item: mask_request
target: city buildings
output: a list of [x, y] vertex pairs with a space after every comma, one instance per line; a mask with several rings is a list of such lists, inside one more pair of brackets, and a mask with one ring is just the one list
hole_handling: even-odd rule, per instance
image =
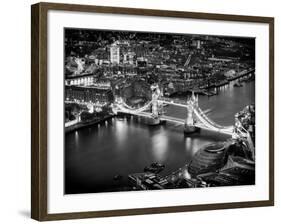
[[111, 90], [109, 89], [98, 88], [92, 87], [71, 86], [70, 86], [66, 86], [65, 89], [65, 97], [66, 101], [81, 102], [94, 103], [98, 103], [106, 105], [113, 101], [113, 95]]
[[120, 50], [119, 46], [115, 43], [113, 43], [110, 47], [110, 62], [113, 64], [119, 64], [120, 62]]
[[[248, 140], [255, 139], [255, 124], [254, 107], [250, 106], [237, 113], [241, 109], [254, 102], [253, 89], [255, 74], [255, 40], [251, 38], [245, 39], [234, 37], [219, 37], [215, 36], [167, 34], [133, 32], [65, 29], [65, 122], [67, 157], [72, 157], [66, 163], [66, 192], [75, 193], [108, 192], [112, 191], [166, 189], [251, 184], [255, 183], [254, 156], [254, 143]], [[147, 168], [147, 163], [156, 164], [165, 164], [165, 169], [155, 173], [153, 169]], [[191, 93], [198, 94], [196, 106], [192, 100], [188, 100]], [[214, 110], [215, 115], [211, 120], [205, 112]], [[196, 127], [197, 133], [192, 136], [188, 130], [192, 130]], [[234, 89], [234, 82], [243, 83]], [[202, 99], [203, 105], [199, 105], [198, 97]], [[237, 133], [244, 128], [246, 133]], [[222, 120], [223, 125], [219, 125]]]

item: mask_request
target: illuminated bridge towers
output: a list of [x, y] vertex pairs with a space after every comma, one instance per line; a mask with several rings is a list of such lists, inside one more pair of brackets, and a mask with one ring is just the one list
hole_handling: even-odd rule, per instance
[[151, 86], [152, 94], [151, 109], [152, 115], [152, 119], [150, 123], [153, 125], [159, 124], [161, 123], [160, 116], [159, 105], [160, 107], [158, 100], [161, 95], [161, 92], [158, 85], [156, 84]]
[[192, 96], [187, 100], [187, 116], [185, 120], [184, 129], [184, 133], [188, 134], [196, 132], [200, 130], [200, 128], [195, 126], [196, 120], [193, 118], [195, 117], [194, 112], [194, 107], [198, 107], [198, 96], [196, 96], [195, 97], [194, 92], [192, 92]]

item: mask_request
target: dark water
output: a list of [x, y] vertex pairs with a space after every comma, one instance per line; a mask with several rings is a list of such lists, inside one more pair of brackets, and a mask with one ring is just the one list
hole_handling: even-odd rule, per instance
[[[142, 172], [144, 167], [156, 161], [164, 164], [167, 166], [161, 174], [165, 175], [177, 169], [190, 161], [195, 152], [208, 143], [224, 140], [229, 137], [204, 130], [199, 134], [196, 134], [189, 137], [184, 136], [182, 126], [177, 124], [169, 123], [159, 126], [148, 126], [142, 123], [136, 118], [128, 116], [127, 118], [119, 118], [115, 117], [99, 125], [88, 127], [65, 135], [65, 194], [81, 193], [104, 192], [126, 190], [128, 185], [127, 175], [131, 173]], [[210, 109], [209, 117], [218, 123], [224, 125], [232, 125], [234, 121], [234, 114], [242, 109], [247, 105], [255, 102], [254, 91], [254, 82], [250, 82], [241, 87], [234, 88], [232, 85], [220, 88], [218, 95], [210, 97], [204, 96], [199, 96], [199, 105], [203, 110]], [[186, 112], [184, 108], [170, 106], [166, 107], [167, 115], [173, 116], [181, 118], [185, 118]], [[114, 176], [118, 174], [124, 178], [118, 180], [114, 180]]]

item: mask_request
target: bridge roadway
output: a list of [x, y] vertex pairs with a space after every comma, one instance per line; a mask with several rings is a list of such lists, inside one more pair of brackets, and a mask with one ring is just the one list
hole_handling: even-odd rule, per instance
[[185, 120], [183, 119], [178, 118], [164, 115], [162, 115], [161, 117], [160, 115], [160, 120], [171, 122], [175, 123], [184, 124], [185, 124]]
[[[194, 105], [192, 105], [194, 109], [193, 110], [197, 119], [197, 122], [193, 125], [195, 126], [203, 129], [207, 129], [213, 131], [229, 135], [233, 134], [234, 127], [232, 126], [225, 127], [217, 124], [208, 118], [205, 114], [198, 106]], [[152, 113], [146, 112], [144, 112], [144, 109], [146, 109], [148, 104], [149, 105], [153, 102], [151, 102], [143, 107], [138, 109], [135, 109], [131, 108], [123, 102], [123, 105], [118, 105], [119, 107], [119, 112], [122, 112], [144, 117], [152, 117]], [[160, 101], [158, 98], [158, 102], [166, 103], [167, 104], [171, 104], [179, 106], [184, 107], [186, 108], [188, 105], [183, 103], [185, 102], [181, 100], [169, 100], [161, 96]], [[172, 122], [181, 124], [185, 124], [185, 120], [164, 115], [160, 115], [160, 120], [164, 120]]]
[[161, 103], [175, 105], [180, 107], [184, 107], [186, 108], [187, 106], [186, 102], [182, 100], [177, 100], [179, 99], [175, 100], [173, 98], [173, 100], [168, 98], [162, 97], [160, 97], [157, 101]]
[[[162, 115], [158, 118], [163, 121], [167, 121], [181, 124], [185, 124], [185, 120], [183, 119], [173, 117], [164, 115]], [[136, 113], [132, 112], [126, 112], [122, 110], [118, 111], [118, 112], [131, 114], [132, 115], [137, 115], [137, 116], [150, 118], [152, 117], [152, 113], [146, 112], [140, 112]]]
[[[183, 119], [172, 117], [164, 115], [163, 115], [159, 117], [161, 121], [166, 121], [175, 123], [184, 124], [185, 124], [185, 120]], [[145, 117], [150, 118], [152, 117], [152, 113], [147, 112], [143, 112], [135, 113], [130, 112], [129, 114], [136, 115], [141, 117]], [[119, 111], [123, 113], [125, 112], [121, 111]]]
[[[205, 129], [217, 132], [228, 135], [232, 135], [233, 133], [233, 128], [232, 126], [228, 128], [220, 128], [214, 127], [209, 124], [206, 125], [206, 122], [202, 123], [195, 123], [194, 126], [203, 129]], [[162, 115], [159, 117], [161, 121], [166, 121], [183, 125], [185, 124], [185, 120], [180, 118], [171, 117], [171, 116]], [[129, 114], [136, 115], [142, 117], [152, 118], [152, 113], [146, 112], [139, 112], [137, 113], [131, 112], [130, 111]], [[120, 110], [119, 112], [120, 112], [124, 113], [124, 111]], [[202, 122], [204, 121], [199, 120]], [[125, 112], [125, 113], [129, 113], [127, 112]]]
[[[199, 118], [200, 122], [195, 123], [194, 126], [203, 129], [205, 129], [217, 132], [228, 135], [232, 135], [233, 133], [233, 126], [225, 127], [214, 125], [212, 125], [216, 123], [212, 122], [212, 123], [207, 121], [196, 112], [196, 116]], [[172, 116], [161, 115], [159, 118], [161, 119], [159, 120], [171, 122], [183, 125], [185, 124], [185, 120], [180, 118], [170, 117]], [[128, 111], [126, 112], [122, 110], [118, 111], [121, 112], [123, 112], [143, 117], [147, 117], [151, 118], [152, 117], [152, 113], [146, 112], [131, 112], [133, 111], [128, 112]]]

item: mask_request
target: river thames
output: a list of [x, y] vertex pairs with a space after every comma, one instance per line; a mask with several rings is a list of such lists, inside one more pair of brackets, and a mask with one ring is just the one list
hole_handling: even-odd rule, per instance
[[[164, 175], [168, 174], [183, 166], [191, 160], [193, 156], [200, 148], [209, 143], [225, 140], [230, 137], [224, 135], [204, 130], [199, 133], [188, 136], [183, 135], [183, 126], [172, 123], [156, 126], [149, 126], [139, 121], [139, 119], [132, 116], [129, 116], [124, 118], [114, 117], [100, 124], [87, 127], [65, 134], [65, 194], [104, 192], [109, 192], [130, 190], [127, 176], [132, 173], [143, 172], [144, 167], [149, 165], [155, 161], [166, 165], [165, 169], [160, 173]], [[211, 111], [206, 115], [218, 124], [225, 125], [234, 125], [234, 114], [241, 110], [247, 105], [255, 103], [255, 94], [254, 81], [243, 83], [243, 87], [233, 87], [233, 83], [218, 90], [218, 95], [210, 97], [206, 96], [199, 96], [199, 105], [201, 109]], [[186, 118], [186, 109], [174, 106], [166, 106], [166, 115], [181, 118]], [[115, 175], [119, 175], [123, 177], [118, 180], [114, 180]], [[187, 97], [179, 97], [184, 100]]]

